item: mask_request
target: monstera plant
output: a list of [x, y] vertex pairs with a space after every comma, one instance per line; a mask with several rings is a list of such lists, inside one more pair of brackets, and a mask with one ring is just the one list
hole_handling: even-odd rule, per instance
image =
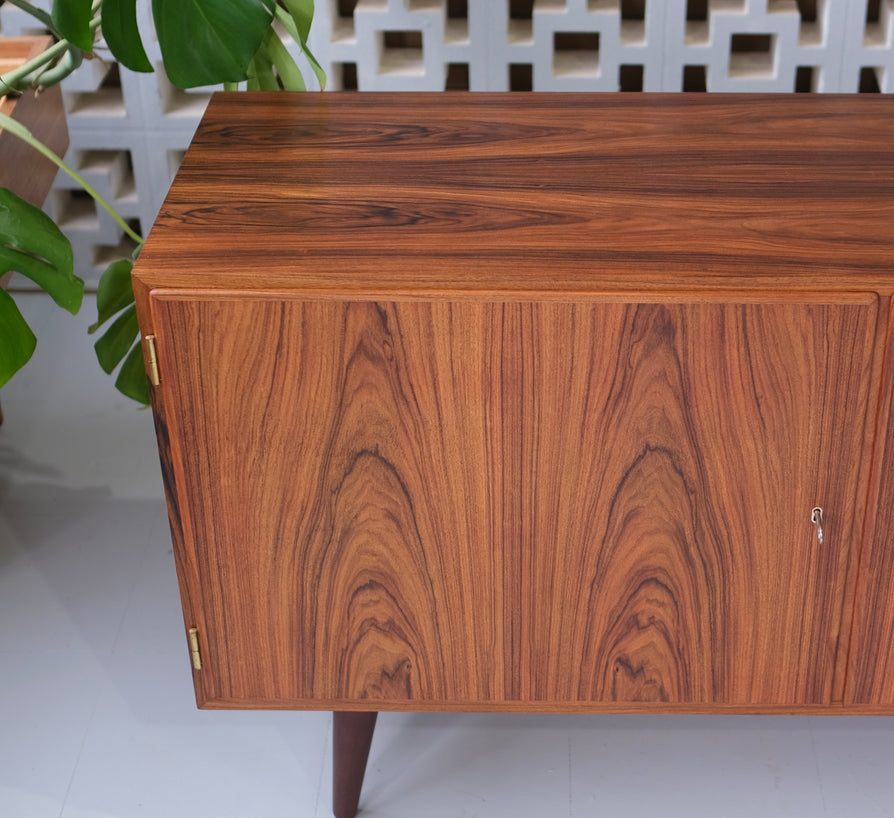
[[[307, 59], [322, 88], [326, 76], [306, 45], [314, 12], [313, 0], [151, 0], [152, 13], [167, 77], [182, 89], [221, 84], [228, 90], [305, 90], [305, 80], [283, 39], [290, 38]], [[137, 0], [53, 0], [50, 12], [23, 0], [4, 0], [30, 14], [56, 38], [55, 44], [24, 66], [0, 77], [0, 84], [6, 93], [34, 93], [67, 77], [86, 58], [102, 57], [102, 43], [122, 66], [137, 72], [152, 72], [137, 23]], [[97, 292], [97, 320], [90, 328], [91, 333], [112, 322], [94, 346], [100, 365], [110, 374], [118, 369], [116, 385], [121, 392], [144, 404], [150, 399], [142, 361], [130, 271], [144, 241], [82, 177], [18, 123], [0, 113], [0, 126], [32, 145], [75, 179], [116, 221], [137, 246], [132, 256], [114, 261], [103, 274]], [[80, 309], [85, 283], [74, 274], [71, 244], [49, 217], [5, 188], [0, 188], [0, 274], [14, 270], [38, 284], [62, 307], [74, 313]], [[10, 295], [0, 288], [0, 387], [30, 359], [37, 341]]]

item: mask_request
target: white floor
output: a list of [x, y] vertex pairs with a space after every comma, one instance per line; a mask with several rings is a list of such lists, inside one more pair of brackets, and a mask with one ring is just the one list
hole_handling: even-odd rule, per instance
[[[150, 415], [121, 399], [96, 364], [85, 328], [94, 315], [91, 297], [80, 317], [72, 319], [38, 294], [19, 298], [40, 340], [35, 359], [0, 392], [5, 421], [0, 430], [0, 818], [315, 818], [330, 815], [330, 715], [323, 713], [199, 712], [194, 704]], [[381, 715], [361, 803], [365, 818], [537, 818], [599, 816], [873, 818], [894, 815], [894, 718], [409, 715]]]

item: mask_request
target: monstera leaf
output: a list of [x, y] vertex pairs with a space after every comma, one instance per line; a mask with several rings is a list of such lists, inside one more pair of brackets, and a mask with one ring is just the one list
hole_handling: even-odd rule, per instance
[[85, 52], [91, 52], [93, 48], [93, 32], [90, 26], [92, 15], [92, 0], [54, 0], [51, 15], [53, 24], [60, 35]]
[[103, 0], [101, 8], [102, 30], [103, 36], [112, 53], [121, 64], [134, 71], [141, 72], [152, 72], [153, 68], [143, 46], [137, 23], [136, 8], [136, 0]]
[[115, 385], [120, 392], [143, 404], [149, 404], [150, 398], [148, 383], [145, 370], [131, 279], [133, 263], [127, 259], [121, 259], [112, 263], [102, 275], [97, 292], [97, 321], [88, 328], [91, 334], [113, 317], [118, 316], [95, 344], [96, 356], [102, 368], [110, 375], [123, 359]]
[[12, 270], [25, 275], [44, 289], [58, 305], [75, 314], [79, 309], [83, 298], [84, 282], [73, 273], [73, 257], [70, 243], [49, 216], [5, 188], [0, 188], [0, 275]]
[[[45, 290], [57, 304], [74, 314], [79, 310], [83, 298], [84, 282], [73, 273], [72, 251], [69, 241], [47, 215], [5, 188], [0, 188], [0, 275], [10, 271], [16, 271], [31, 279]], [[35, 348], [36, 339], [9, 294], [0, 289], [0, 386], [6, 383], [30, 358]]]
[[36, 338], [19, 311], [15, 303], [5, 290], [0, 289], [0, 388], [20, 369], [30, 360], [36, 346]]
[[238, 82], [246, 79], [249, 64], [257, 52], [273, 20], [275, 0], [153, 0], [152, 10], [166, 73], [173, 84], [181, 88], [186, 88], [230, 82]]

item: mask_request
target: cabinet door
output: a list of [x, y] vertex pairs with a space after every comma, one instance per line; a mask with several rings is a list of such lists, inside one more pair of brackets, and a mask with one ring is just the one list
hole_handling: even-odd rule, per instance
[[[848, 565], [857, 541], [855, 519], [877, 309], [875, 302], [860, 305], [787, 303], [540, 306], [532, 335], [548, 341], [530, 346], [522, 382], [537, 383], [517, 421], [521, 429], [519, 557], [514, 561], [516, 588], [528, 605], [512, 639], [523, 669], [516, 694], [535, 700], [776, 705], [830, 704]], [[822, 543], [810, 516], [814, 506], [823, 508]]]
[[[195, 676], [200, 700], [210, 706], [357, 706], [387, 708], [597, 708], [602, 705], [828, 704], [854, 519], [876, 309], [874, 299], [842, 299], [842, 303], [657, 303], [313, 300], [155, 294], [152, 299], [177, 505], [183, 530], [182, 578], [187, 620], [198, 627], [205, 666]], [[810, 519], [813, 506], [824, 507], [823, 543]]]
[[861, 557], [845, 699], [848, 704], [894, 707], [894, 298], [889, 303], [886, 364], [877, 430], [873, 482], [867, 514], [865, 551]]

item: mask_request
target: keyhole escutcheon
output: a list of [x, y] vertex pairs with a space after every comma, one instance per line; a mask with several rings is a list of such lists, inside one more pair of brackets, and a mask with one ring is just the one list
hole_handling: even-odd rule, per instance
[[811, 512], [811, 521], [816, 527], [818, 540], [821, 545], [824, 541], [823, 524], [823, 509], [820, 507], [814, 507]]

